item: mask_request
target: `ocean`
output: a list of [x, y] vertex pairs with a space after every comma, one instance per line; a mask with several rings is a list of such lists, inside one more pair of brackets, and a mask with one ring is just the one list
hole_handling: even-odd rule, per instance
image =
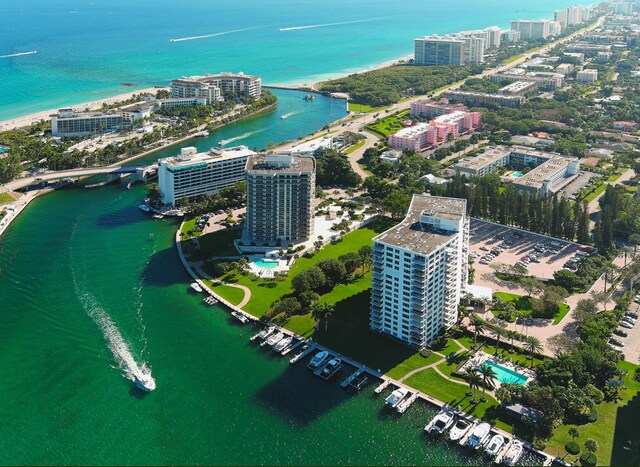
[[[399, 4], [378, 0], [325, 1], [309, 0], [246, 0], [240, 3], [205, 0], [95, 0], [89, 2], [85, 0], [12, 0], [0, 3], [0, 58], [0, 80], [0, 120], [98, 99], [156, 85], [167, 85], [170, 80], [181, 76], [226, 71], [242, 72], [260, 75], [266, 84], [279, 85], [305, 83], [369, 68], [413, 53], [413, 38], [433, 33], [444, 33], [496, 25], [507, 28], [511, 19], [552, 17], [552, 10], [575, 3], [568, 0], [543, 0], [526, 2], [518, 0], [435, 2], [423, 0], [407, 0]], [[6, 56], [31, 51], [38, 53], [11, 57]], [[123, 86], [123, 82], [136, 84], [134, 88]]]

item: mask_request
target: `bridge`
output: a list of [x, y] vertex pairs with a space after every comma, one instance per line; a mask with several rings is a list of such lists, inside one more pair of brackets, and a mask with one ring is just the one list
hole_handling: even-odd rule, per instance
[[97, 175], [108, 174], [110, 180], [114, 180], [126, 174], [137, 174], [140, 179], [146, 180], [149, 174], [157, 170], [157, 163], [148, 166], [139, 164], [135, 165], [115, 165], [100, 167], [93, 167], [67, 170], [44, 173], [28, 177], [16, 179], [6, 184], [0, 186], [0, 193], [10, 191], [16, 191], [34, 185], [38, 185], [45, 182], [52, 182], [59, 181], [63, 179], [79, 179]]

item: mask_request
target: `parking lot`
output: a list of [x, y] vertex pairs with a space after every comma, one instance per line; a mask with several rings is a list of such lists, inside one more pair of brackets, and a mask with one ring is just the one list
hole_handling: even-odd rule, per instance
[[[552, 279], [555, 271], [562, 269], [567, 264], [574, 268], [578, 261], [573, 260], [579, 253], [579, 245], [553, 238], [472, 218], [470, 228], [470, 237], [469, 254], [475, 257], [474, 267], [476, 271], [476, 278], [486, 280], [493, 276], [495, 271], [490, 265], [496, 263], [502, 263], [508, 265], [514, 265], [519, 263], [527, 268], [528, 274], [543, 279]], [[478, 285], [483, 285], [495, 288], [497, 281], [492, 284], [483, 284], [481, 280], [477, 280]]]
[[[640, 316], [640, 305], [636, 302], [629, 307], [630, 317], [633, 321], [629, 322], [631, 327], [618, 326], [618, 327], [612, 336], [612, 338], [623, 344], [622, 348], [614, 345], [615, 348], [623, 352], [626, 360], [637, 364], [640, 357], [640, 324], [635, 321], [637, 316]], [[621, 331], [628, 336], [624, 336], [618, 331]]]

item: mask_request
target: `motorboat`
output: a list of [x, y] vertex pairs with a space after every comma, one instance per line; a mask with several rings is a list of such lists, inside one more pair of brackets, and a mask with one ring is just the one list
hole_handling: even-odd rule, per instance
[[276, 344], [285, 337], [284, 333], [280, 332], [276, 332], [278, 333], [274, 334], [267, 339], [266, 344], [267, 345], [272, 346]]
[[136, 388], [137, 387], [144, 391], [148, 392], [152, 391], [156, 389], [156, 383], [154, 379], [151, 375], [151, 372], [145, 373], [141, 371], [134, 374]]
[[261, 340], [263, 340], [270, 336], [275, 330], [276, 328], [273, 326], [267, 326], [261, 331], [257, 334], [257, 337]]
[[490, 423], [482, 422], [475, 427], [472, 432], [466, 443], [466, 445], [476, 450], [478, 450], [482, 447], [489, 437], [491, 428]]
[[239, 321], [244, 324], [246, 324], [249, 320], [248, 318], [241, 313], [240, 313], [236, 311], [232, 311], [231, 314], [234, 317]]
[[490, 440], [485, 450], [486, 454], [494, 458], [502, 448], [504, 446], [505, 440], [503, 436], [499, 434], [495, 434]]
[[290, 345], [293, 340], [292, 336], [288, 336], [281, 340], [273, 347], [276, 352], [280, 352]]
[[151, 216], [155, 219], [162, 219], [165, 217], [161, 214], [156, 214], [158, 213], [154, 214]]
[[446, 410], [440, 412], [434, 419], [431, 426], [429, 431], [432, 433], [436, 433], [441, 434], [445, 431], [454, 423], [455, 419], [455, 415], [451, 410]]
[[307, 101], [316, 99], [315, 98], [315, 96], [311, 93], [309, 93], [304, 96], [303, 100], [307, 100]]
[[458, 442], [467, 432], [471, 426], [470, 422], [460, 417], [455, 424], [451, 429], [449, 433], [449, 437], [451, 441]]
[[508, 449], [503, 458], [502, 462], [506, 465], [511, 466], [515, 465], [520, 458], [523, 452], [523, 446], [520, 441], [514, 440]]
[[145, 204], [142, 204], [138, 206], [140, 210], [141, 210], [147, 213], [150, 212], [150, 208]]
[[208, 305], [212, 306], [218, 303], [218, 300], [216, 299], [212, 296], [206, 296], [203, 301]]
[[340, 368], [342, 363], [341, 359], [337, 358], [333, 358], [328, 362], [322, 370], [320, 376], [325, 379], [328, 379], [335, 375]]
[[395, 408], [406, 398], [409, 393], [408, 389], [402, 387], [393, 391], [385, 400], [385, 405], [392, 407], [390, 408]]
[[327, 359], [329, 356], [329, 352], [325, 351], [321, 351], [314, 356], [310, 362], [308, 366], [312, 369], [316, 369], [320, 367]]
[[190, 285], [191, 289], [198, 293], [202, 293], [203, 291], [202, 287], [196, 282], [192, 282]]

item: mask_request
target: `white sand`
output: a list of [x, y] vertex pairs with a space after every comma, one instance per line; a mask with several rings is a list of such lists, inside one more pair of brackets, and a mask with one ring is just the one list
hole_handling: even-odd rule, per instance
[[[135, 95], [143, 93], [149, 93], [154, 95], [158, 90], [167, 88], [146, 88], [121, 94], [111, 97], [102, 99], [79, 104], [72, 106], [74, 109], [83, 111], [88, 108], [91, 110], [99, 110], [105, 104], [110, 105], [122, 101], [130, 99]], [[16, 118], [0, 122], [0, 131], [5, 131], [17, 128], [28, 126], [43, 120], [48, 120], [51, 114], [56, 113], [59, 109], [52, 109], [43, 112], [39, 112]]]

